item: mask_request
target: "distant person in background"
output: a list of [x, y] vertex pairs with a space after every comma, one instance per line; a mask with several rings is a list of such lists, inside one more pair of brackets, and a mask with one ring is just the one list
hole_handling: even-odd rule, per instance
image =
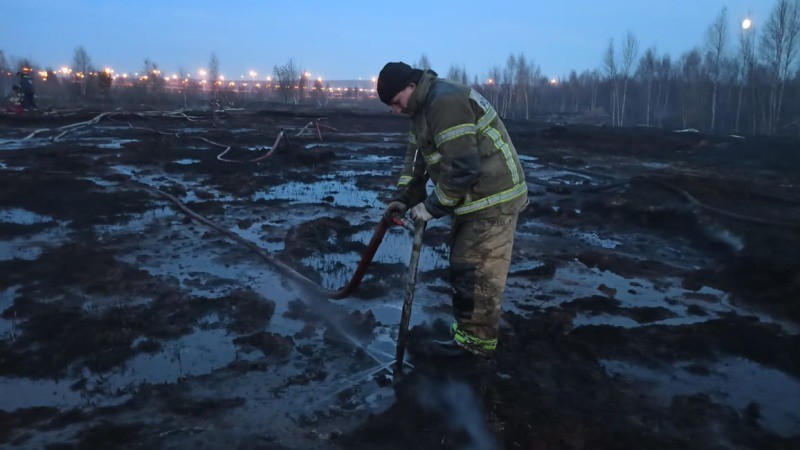
[[22, 69], [22, 71], [16, 74], [20, 78], [19, 83], [20, 88], [23, 95], [23, 108], [27, 110], [33, 110], [37, 109], [35, 98], [35, 93], [32, 79], [30, 74], [31, 70], [27, 67]]
[[[527, 204], [528, 192], [523, 170], [516, 152], [503, 123], [491, 104], [474, 89], [439, 77], [434, 71], [415, 69], [402, 62], [392, 62], [385, 65], [378, 78], [377, 89], [380, 99], [397, 113], [409, 116], [412, 122], [404, 164], [398, 184], [398, 195], [386, 208], [386, 216], [403, 215], [409, 210], [413, 219], [426, 221], [450, 215], [452, 219], [449, 278], [453, 289], [452, 304], [456, 322], [451, 325], [451, 340], [433, 342], [432, 353], [449, 356], [471, 353], [486, 356], [491, 355], [497, 346], [502, 297], [508, 273], [518, 215]], [[426, 183], [430, 177], [435, 186], [431, 194], [426, 193]]]

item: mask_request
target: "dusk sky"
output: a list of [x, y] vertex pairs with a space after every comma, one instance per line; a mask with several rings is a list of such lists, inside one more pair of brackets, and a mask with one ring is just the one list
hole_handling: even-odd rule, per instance
[[220, 73], [234, 80], [254, 69], [260, 78], [271, 75], [273, 66], [294, 58], [300, 67], [326, 79], [369, 78], [376, 75], [385, 62], [400, 60], [413, 63], [425, 52], [437, 72], [444, 75], [451, 64], [465, 65], [468, 75], [483, 77], [493, 65], [503, 66], [509, 53], [522, 53], [539, 64], [546, 75], [560, 77], [575, 68], [579, 71], [600, 67], [601, 56], [611, 36], [619, 43], [629, 29], [639, 38], [641, 51], [652, 45], [676, 57], [692, 47], [702, 45], [706, 30], [724, 5], [728, 7], [732, 51], [739, 22], [751, 11], [756, 28], [762, 23], [776, 2], [772, 0], [633, 0], [473, 1], [383, 2], [377, 1], [305, 2], [174, 0], [28, 0], [22, 1], [0, 0], [0, 48], [10, 57], [28, 57], [40, 66], [56, 68], [71, 64], [74, 48], [84, 45], [96, 67], [113, 67], [118, 73], [140, 71], [147, 56], [170, 75], [180, 68], [193, 73], [207, 66], [212, 49], [220, 59]]

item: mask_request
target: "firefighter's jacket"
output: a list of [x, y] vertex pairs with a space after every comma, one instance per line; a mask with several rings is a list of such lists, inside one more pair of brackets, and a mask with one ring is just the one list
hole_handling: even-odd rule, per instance
[[[527, 187], [524, 174], [515, 149], [503, 124], [493, 107], [475, 89], [440, 78], [426, 71], [409, 99], [408, 109], [412, 122], [403, 169], [398, 183], [399, 193], [396, 199], [411, 207], [424, 200], [426, 209], [436, 218], [451, 214], [456, 216], [479, 217], [518, 212], [527, 201]], [[426, 186], [429, 177], [433, 184], [433, 192], [428, 196]]]
[[29, 74], [24, 74], [20, 76], [20, 81], [19, 85], [21, 89], [24, 94], [33, 94], [34, 90], [33, 83], [31, 78]]

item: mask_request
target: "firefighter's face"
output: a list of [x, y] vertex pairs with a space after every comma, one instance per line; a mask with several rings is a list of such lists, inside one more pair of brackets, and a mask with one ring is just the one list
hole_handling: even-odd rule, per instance
[[404, 89], [394, 96], [390, 105], [393, 111], [397, 114], [403, 114], [408, 115], [409, 113], [408, 107], [409, 101], [417, 84], [411, 83]]

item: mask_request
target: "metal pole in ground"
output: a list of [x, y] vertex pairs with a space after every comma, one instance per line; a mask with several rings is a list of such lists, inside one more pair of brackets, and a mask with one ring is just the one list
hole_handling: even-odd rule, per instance
[[413, 236], [413, 243], [409, 266], [409, 271], [401, 317], [400, 326], [398, 337], [395, 366], [394, 371], [395, 379], [402, 371], [405, 350], [410, 317], [412, 306], [418, 267], [419, 258], [422, 244], [422, 238], [427, 223], [423, 221], [416, 221]]

